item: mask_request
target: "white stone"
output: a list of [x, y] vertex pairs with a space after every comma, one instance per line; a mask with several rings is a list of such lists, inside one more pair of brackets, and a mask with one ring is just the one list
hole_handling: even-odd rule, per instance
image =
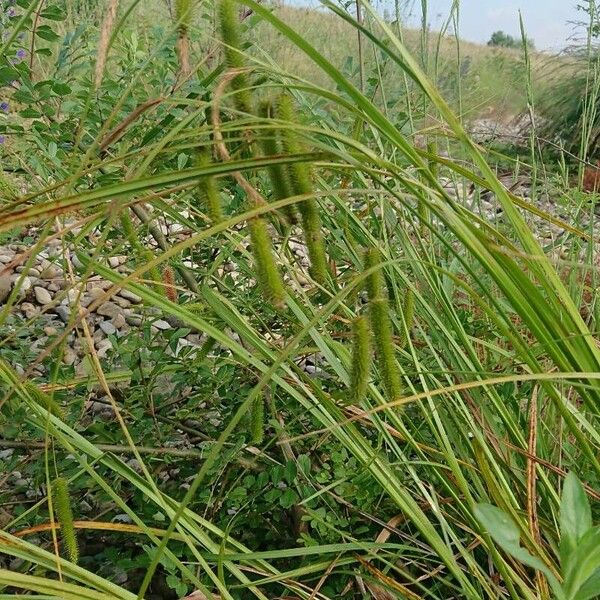
[[46, 305], [52, 303], [52, 297], [48, 290], [42, 287], [34, 287], [34, 291], [37, 302], [42, 305]]

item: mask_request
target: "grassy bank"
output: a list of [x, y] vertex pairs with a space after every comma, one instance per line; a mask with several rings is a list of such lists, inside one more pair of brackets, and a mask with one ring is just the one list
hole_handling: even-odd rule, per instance
[[[513, 162], [509, 182], [496, 176], [497, 155], [473, 141], [463, 126], [470, 116], [490, 114], [499, 120], [520, 111], [542, 55], [526, 64], [518, 54], [451, 42], [427, 33], [425, 54], [418, 33], [397, 31], [366, 4], [364, 27], [334, 4], [311, 12], [223, 0], [215, 7], [182, 0], [153, 14], [143, 2], [131, 10], [76, 4], [67, 16], [51, 1], [31, 21], [20, 6], [3, 47], [10, 105], [3, 118], [0, 274], [0, 474], [0, 593], [1, 597], [158, 599], [241, 600], [248, 598], [569, 599], [593, 598], [599, 590], [598, 522], [600, 367], [593, 196], [577, 190], [559, 165], [544, 164], [534, 137], [527, 164]], [[364, 42], [363, 90], [355, 45], [359, 28]], [[526, 173], [527, 196], [512, 181]]]

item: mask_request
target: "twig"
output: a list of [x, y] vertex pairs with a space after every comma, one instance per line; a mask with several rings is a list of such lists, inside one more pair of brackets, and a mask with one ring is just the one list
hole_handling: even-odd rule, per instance
[[[137, 450], [139, 454], [159, 456], [174, 456], [186, 458], [203, 458], [203, 453], [195, 449], [188, 449], [188, 450], [165, 447], [153, 447], [137, 446]], [[12, 440], [4, 440], [0, 439], [0, 448], [27, 449], [43, 449], [47, 446], [44, 442]], [[118, 454], [130, 454], [134, 452], [131, 447], [126, 445], [110, 444], [101, 444], [95, 444], [96, 447], [104, 452], [112, 452]]]
[[139, 105], [115, 127], [105, 135], [99, 145], [100, 152], [104, 152], [110, 145], [119, 139], [124, 135], [126, 129], [146, 111], [164, 101], [164, 97], [159, 97], [157, 98], [151, 99]]
[[[214, 92], [212, 109], [211, 110], [211, 120], [213, 128], [213, 133], [215, 141], [215, 147], [222, 161], [227, 162], [232, 160], [224, 142], [221, 130], [220, 115], [220, 102], [222, 98], [226, 87], [236, 76], [248, 71], [248, 69], [231, 69], [225, 73], [216, 87]], [[253, 206], [264, 206], [268, 204], [261, 194], [245, 179], [241, 173], [237, 171], [231, 174], [235, 180], [246, 193], [252, 202]]]

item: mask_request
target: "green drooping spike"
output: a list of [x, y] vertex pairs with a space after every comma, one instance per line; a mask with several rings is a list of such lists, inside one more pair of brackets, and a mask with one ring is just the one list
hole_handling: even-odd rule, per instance
[[[327, 281], [328, 265], [322, 233], [322, 225], [317, 202], [313, 197], [298, 203], [298, 209], [301, 215], [302, 224], [309, 255], [311, 276], [318, 282], [323, 284]], [[296, 195], [313, 195], [313, 190], [310, 169], [306, 163], [295, 163], [289, 166], [289, 179], [293, 190]], [[295, 119], [293, 102], [289, 94], [284, 93], [279, 97], [277, 107], [277, 117], [293, 126]], [[296, 136], [290, 126], [282, 130], [282, 141], [284, 149], [288, 154], [297, 154], [301, 152], [301, 148]]]
[[[366, 286], [369, 298], [369, 309], [375, 349], [382, 378], [387, 398], [390, 402], [399, 399], [401, 395], [401, 383], [398, 366], [395, 357], [395, 351], [392, 330], [392, 325], [389, 315], [389, 300], [382, 272], [379, 268], [368, 276]], [[373, 248], [366, 251], [365, 258], [365, 268], [369, 269], [379, 264], [381, 255]]]
[[252, 404], [250, 416], [250, 425], [251, 439], [253, 444], [260, 444], [264, 439], [265, 421], [264, 398], [260, 395], [256, 398], [255, 398]]
[[363, 400], [366, 395], [370, 375], [371, 365], [371, 351], [369, 322], [366, 316], [360, 316], [355, 319], [353, 323], [353, 344], [351, 368], [350, 394], [349, 403], [358, 404]]
[[[239, 22], [239, 16], [236, 3], [232, 0], [219, 0], [219, 19], [221, 35], [224, 46], [225, 61], [229, 69], [244, 69], [246, 64], [242, 50], [242, 43]], [[235, 91], [234, 98], [235, 107], [241, 112], [253, 113], [249, 79], [246, 73], [240, 73], [233, 78], [231, 84], [232, 89]]]
[[70, 500], [67, 480], [63, 477], [59, 477], [54, 480], [52, 487], [53, 491], [54, 508], [60, 524], [63, 543], [70, 561], [77, 564], [79, 556], [79, 550], [74, 526], [74, 522]]
[[278, 309], [282, 309], [285, 304], [285, 291], [282, 279], [278, 269], [272, 249], [271, 240], [267, 227], [267, 223], [262, 217], [256, 217], [249, 222], [251, 242], [251, 248], [255, 261], [258, 281], [265, 294], [271, 303]]
[[[218, 183], [215, 177], [210, 176], [200, 179], [197, 189], [203, 208], [207, 213], [213, 224], [221, 222], [224, 217], [221, 203]], [[206, 149], [202, 149], [199, 153], [197, 161], [197, 165], [201, 167], [209, 165], [211, 161], [211, 157], [210, 152]]]
[[[275, 200], [280, 200], [291, 197], [294, 193], [289, 178], [287, 169], [281, 165], [270, 165], [268, 169], [269, 176], [273, 190], [273, 196]], [[281, 136], [281, 130], [266, 131], [261, 141], [263, 152], [266, 156], [275, 156], [282, 153]], [[266, 101], [261, 104], [260, 111], [260, 116], [266, 119], [272, 119], [274, 115], [274, 109], [271, 101]], [[293, 205], [285, 206], [283, 211], [287, 220], [293, 224], [297, 222], [297, 212]]]

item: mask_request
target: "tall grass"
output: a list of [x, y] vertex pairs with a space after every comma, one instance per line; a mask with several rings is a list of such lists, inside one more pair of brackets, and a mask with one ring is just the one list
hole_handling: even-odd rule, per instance
[[[377, 93], [363, 92], [350, 76], [268, 7], [246, 0], [238, 4], [321, 74], [313, 80], [279, 68], [274, 61], [229, 39], [220, 64], [199, 69], [200, 90], [168, 89], [167, 112], [152, 113], [107, 153], [70, 151], [65, 168], [32, 186], [25, 196], [3, 202], [0, 233], [35, 224], [44, 232], [56, 219], [80, 220], [82, 232], [62, 231], [65, 254], [83, 281], [95, 274], [113, 283], [91, 306], [96, 307], [124, 288], [176, 326], [201, 333], [211, 344], [200, 358], [176, 367], [184, 378], [224, 377], [231, 404], [185, 485], [167, 490], [137, 439], [136, 410], [130, 411], [127, 384], [139, 376], [132, 370], [111, 372], [91, 350], [87, 377], [35, 381], [67, 410], [54, 412], [31, 391], [31, 369], [20, 376], [7, 359], [0, 362], [4, 408], [24, 416], [29, 430], [43, 440], [49, 458], [43, 468], [49, 482], [69, 455], [70, 490], [82, 479], [91, 482], [113, 508], [130, 518], [126, 534], [145, 546], [146, 568], [136, 589], [115, 583], [75, 562], [72, 528], [105, 530], [107, 542], [123, 530], [101, 518], [69, 523], [70, 560], [42, 541], [24, 540], [23, 527], [48, 522], [45, 500], [10, 520], [0, 534], [0, 551], [23, 561], [19, 573], [0, 569], [4, 598], [26, 591], [62, 598], [145, 598], [159, 568], [166, 568], [202, 598], [297, 598], [384, 597], [449, 599], [511, 598], [517, 600], [549, 597], [544, 581], [496, 546], [474, 512], [481, 501], [499, 506], [518, 524], [526, 549], [559, 576], [559, 492], [566, 472], [575, 471], [594, 499], [599, 478], [600, 351], [594, 338], [595, 320], [582, 318], [582, 302], [572, 297], [555, 262], [546, 255], [524, 217], [541, 210], [508, 192], [499, 182], [489, 157], [469, 138], [459, 118], [393, 27], [365, 3], [361, 23], [338, 6], [325, 1], [328, 18], [361, 36], [364, 49], [407, 85], [420, 110], [405, 121], [418, 123], [425, 113], [436, 120], [437, 147], [453, 152], [449, 157], [413, 145], [414, 130], [401, 130], [385, 102], [389, 79], [375, 68]], [[204, 489], [234, 491], [247, 470], [289, 463], [296, 468], [294, 511], [316, 531], [289, 543], [257, 548], [244, 535], [244, 525], [246, 512], [257, 499], [249, 500], [229, 522], [202, 494]], [[79, 426], [76, 414], [89, 386], [96, 386], [108, 399], [115, 415], [114, 434], [136, 459], [135, 468], [118, 453], [105, 451]], [[260, 221], [276, 254], [285, 298], [274, 312], [256, 254], [246, 248], [247, 227]], [[507, 221], [497, 226], [448, 195], [439, 174], [465, 186], [472, 182], [495, 192]], [[301, 456], [324, 462], [320, 447], [342, 454], [354, 470], [325, 485]], [[143, 232], [164, 218], [188, 228], [188, 237], [150, 246]], [[173, 264], [193, 270], [176, 272], [179, 295], [165, 294], [156, 275]], [[123, 274], [109, 267], [110, 243], [131, 255], [131, 272]], [[312, 267], [299, 267], [288, 246], [304, 233]], [[316, 378], [298, 368], [298, 357], [317, 352], [323, 362]], [[121, 216], [142, 205], [148, 222], [126, 233]], [[287, 110], [259, 112], [250, 107], [284, 93]], [[233, 285], [216, 270], [223, 259], [235, 262], [240, 278]], [[303, 218], [303, 231], [276, 217], [293, 204]], [[593, 242], [574, 223], [565, 239], [577, 249]], [[268, 177], [278, 170], [287, 174], [289, 196], [274, 188]], [[204, 157], [181, 168], [173, 158], [186, 151]], [[368, 312], [374, 360], [370, 365], [363, 318]], [[203, 60], [193, 53], [195, 24], [189, 25], [191, 71]], [[87, 335], [84, 314], [74, 313], [69, 323]], [[59, 357], [66, 334], [57, 336], [48, 352]], [[132, 83], [114, 99], [121, 106], [135, 90]], [[353, 517], [328, 521], [326, 506]], [[227, 19], [244, 18], [228, 0]], [[100, 130], [89, 146], [97, 149], [106, 131]], [[57, 512], [64, 536], [68, 510]], [[269, 202], [253, 202], [247, 185]], [[123, 489], [144, 502], [130, 506]], [[116, 126], [117, 108], [102, 127]], [[138, 365], [141, 378], [156, 365]], [[88, 190], [79, 185], [84, 175], [93, 181]], [[7, 313], [0, 324], [10, 340]], [[91, 231], [98, 239], [94, 248], [85, 239]], [[173, 42], [181, 16], [164, 44]], [[200, 421], [207, 407], [195, 406]], [[118, 393], [114, 381], [127, 383]], [[182, 264], [192, 255], [195, 267]]]

